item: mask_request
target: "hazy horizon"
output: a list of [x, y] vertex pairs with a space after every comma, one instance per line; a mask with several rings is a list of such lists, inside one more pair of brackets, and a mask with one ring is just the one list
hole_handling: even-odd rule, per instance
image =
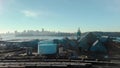
[[84, 32], [98, 31], [107, 32], [120, 32], [120, 10], [120, 0], [0, 0], [0, 33], [13, 32], [16, 30], [18, 31], [29, 30], [41, 30], [41, 28], [43, 28], [49, 31], [54, 31], [59, 32], [57, 31], [64, 32], [77, 32], [77, 31], [80, 26], [81, 32]]
[[[56, 33], [60, 32], [65, 33], [77, 33], [77, 30], [73, 32], [61, 31], [57, 31], [45, 30], [51, 32], [56, 32]], [[81, 30], [81, 33], [92, 32], [120, 32], [120, 31], [88, 31], [82, 32]], [[10, 34], [8, 33], [12, 34], [10, 33], [16, 33], [14, 32], [18, 30], [16, 30], [11, 32], [9, 31], [1, 33], [0, 34]], [[25, 31], [24, 30], [22, 31], [17, 31], [21, 33]], [[27, 31], [31, 31], [31, 30], [25, 30]], [[36, 31], [37, 30], [33, 30], [32, 31]], [[43, 32], [41, 30], [38, 31]]]

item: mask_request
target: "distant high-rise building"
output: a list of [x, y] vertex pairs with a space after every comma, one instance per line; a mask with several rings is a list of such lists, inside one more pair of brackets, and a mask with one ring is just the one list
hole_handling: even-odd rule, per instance
[[0, 35], [0, 40], [1, 42], [2, 38]]
[[13, 32], [16, 34], [19, 32], [17, 30]]
[[44, 32], [44, 28], [42, 28], [42, 32]]
[[28, 31], [24, 30], [23, 32], [26, 33]]

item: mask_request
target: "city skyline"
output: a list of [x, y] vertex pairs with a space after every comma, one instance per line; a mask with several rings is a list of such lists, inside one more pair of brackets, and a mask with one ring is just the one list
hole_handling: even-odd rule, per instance
[[120, 32], [120, 10], [120, 0], [0, 0], [0, 33], [13, 32], [16, 30], [18, 31], [29, 30], [41, 30], [41, 28], [43, 28], [49, 31], [53, 31], [68, 32], [77, 32], [77, 29], [80, 27], [81, 32], [97, 31], [110, 32]]
[[17, 34], [21, 33], [19, 34], [26, 33], [30, 33], [28, 32], [35, 33], [33, 32], [38, 33], [36, 32], [40, 33], [38, 32], [43, 33], [49, 32], [52, 33], [76, 33], [77, 31], [76, 29], [76, 32], [70, 32], [58, 31], [53, 31], [42, 28], [38, 30], [28, 30], [18, 31], [16, 30], [12, 32], [9, 31], [4, 33], [0, 33], [1, 34], [15, 34], [19, 33]]

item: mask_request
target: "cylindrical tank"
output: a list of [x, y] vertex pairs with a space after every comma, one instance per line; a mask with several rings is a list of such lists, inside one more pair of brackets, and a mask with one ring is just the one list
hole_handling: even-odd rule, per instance
[[57, 44], [52, 43], [54, 42], [47, 41], [49, 42], [46, 41], [42, 42], [44, 41], [38, 43], [38, 54], [43, 55], [50, 55], [58, 53], [57, 52]]

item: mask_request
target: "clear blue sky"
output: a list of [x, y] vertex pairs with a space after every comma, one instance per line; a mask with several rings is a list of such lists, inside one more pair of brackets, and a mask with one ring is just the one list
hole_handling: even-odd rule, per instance
[[27, 30], [41, 30], [41, 28], [44, 28], [45, 30], [56, 31], [72, 32], [76, 32], [79, 26], [82, 32], [93, 31], [116, 31], [120, 32], [120, 0], [0, 0], [0, 33], [6, 32], [8, 31], [12, 32], [16, 30], [20, 31]]

